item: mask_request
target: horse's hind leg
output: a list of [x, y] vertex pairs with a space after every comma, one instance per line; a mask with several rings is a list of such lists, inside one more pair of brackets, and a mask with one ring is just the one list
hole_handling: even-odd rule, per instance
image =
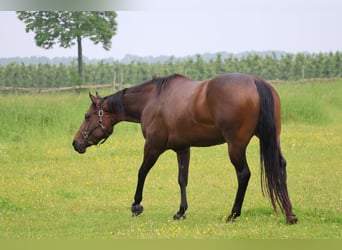
[[230, 159], [235, 168], [237, 176], [238, 182], [238, 188], [235, 199], [233, 207], [231, 213], [227, 218], [227, 222], [232, 221], [241, 214], [241, 210], [245, 194], [248, 184], [250, 177], [250, 171], [247, 163], [246, 156], [246, 147], [245, 145], [235, 144], [229, 144], [228, 146]]
[[181, 195], [181, 200], [180, 207], [179, 211], [175, 214], [173, 218], [176, 220], [183, 218], [185, 218], [185, 211], [187, 210], [188, 206], [186, 194], [186, 189], [188, 181], [188, 172], [190, 156], [190, 148], [186, 148], [177, 152], [178, 168], [178, 182], [180, 187]]

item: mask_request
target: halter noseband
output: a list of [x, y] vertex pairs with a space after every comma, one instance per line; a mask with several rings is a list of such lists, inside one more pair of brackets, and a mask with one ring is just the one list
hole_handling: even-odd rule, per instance
[[[87, 130], [82, 130], [80, 127], [79, 131], [85, 140], [89, 138], [89, 135], [99, 127], [100, 127], [105, 136], [105, 138], [101, 140], [97, 143], [97, 145], [101, 145], [102, 144], [107, 140], [110, 135], [111, 134], [108, 134], [105, 128], [102, 123], [103, 121], [103, 113], [102, 102], [98, 111], [98, 117], [99, 119], [96, 125], [91, 129]], [[92, 145], [96, 144], [91, 141], [87, 141]]]

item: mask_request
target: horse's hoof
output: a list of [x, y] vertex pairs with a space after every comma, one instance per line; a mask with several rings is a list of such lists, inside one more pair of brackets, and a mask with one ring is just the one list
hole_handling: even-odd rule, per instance
[[184, 214], [176, 213], [173, 217], [174, 220], [186, 219], [186, 215]]
[[240, 214], [238, 214], [234, 212], [234, 213], [231, 214], [227, 217], [226, 222], [226, 223], [230, 223], [234, 222], [236, 217], [240, 216]]
[[132, 214], [132, 218], [133, 217], [140, 215], [143, 211], [143, 206], [142, 206], [139, 204], [132, 204], [131, 210]]
[[297, 216], [293, 214], [293, 215], [288, 216], [286, 219], [286, 223], [290, 225], [295, 224], [296, 224], [298, 220]]
[[227, 219], [226, 218], [226, 223], [230, 223], [234, 222], [235, 217], [233, 215], [229, 215]]

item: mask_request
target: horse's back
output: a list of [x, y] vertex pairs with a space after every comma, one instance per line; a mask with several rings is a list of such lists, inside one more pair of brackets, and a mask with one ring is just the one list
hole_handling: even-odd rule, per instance
[[143, 127], [153, 127], [156, 134], [157, 133], [167, 141], [168, 147], [174, 147], [178, 145], [191, 146], [206, 146], [218, 144], [227, 141], [239, 141], [242, 143], [247, 143], [256, 131], [260, 109], [260, 99], [256, 88], [255, 81], [259, 79], [252, 75], [237, 73], [221, 75], [205, 81], [194, 81], [188, 78], [178, 77], [172, 81], [164, 91], [152, 100], [146, 113], [149, 118], [145, 120]]

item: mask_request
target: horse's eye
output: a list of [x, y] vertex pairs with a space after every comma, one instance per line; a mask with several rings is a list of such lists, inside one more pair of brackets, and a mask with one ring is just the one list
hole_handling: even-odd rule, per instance
[[90, 115], [89, 114], [85, 114], [85, 120], [88, 121], [90, 120]]

